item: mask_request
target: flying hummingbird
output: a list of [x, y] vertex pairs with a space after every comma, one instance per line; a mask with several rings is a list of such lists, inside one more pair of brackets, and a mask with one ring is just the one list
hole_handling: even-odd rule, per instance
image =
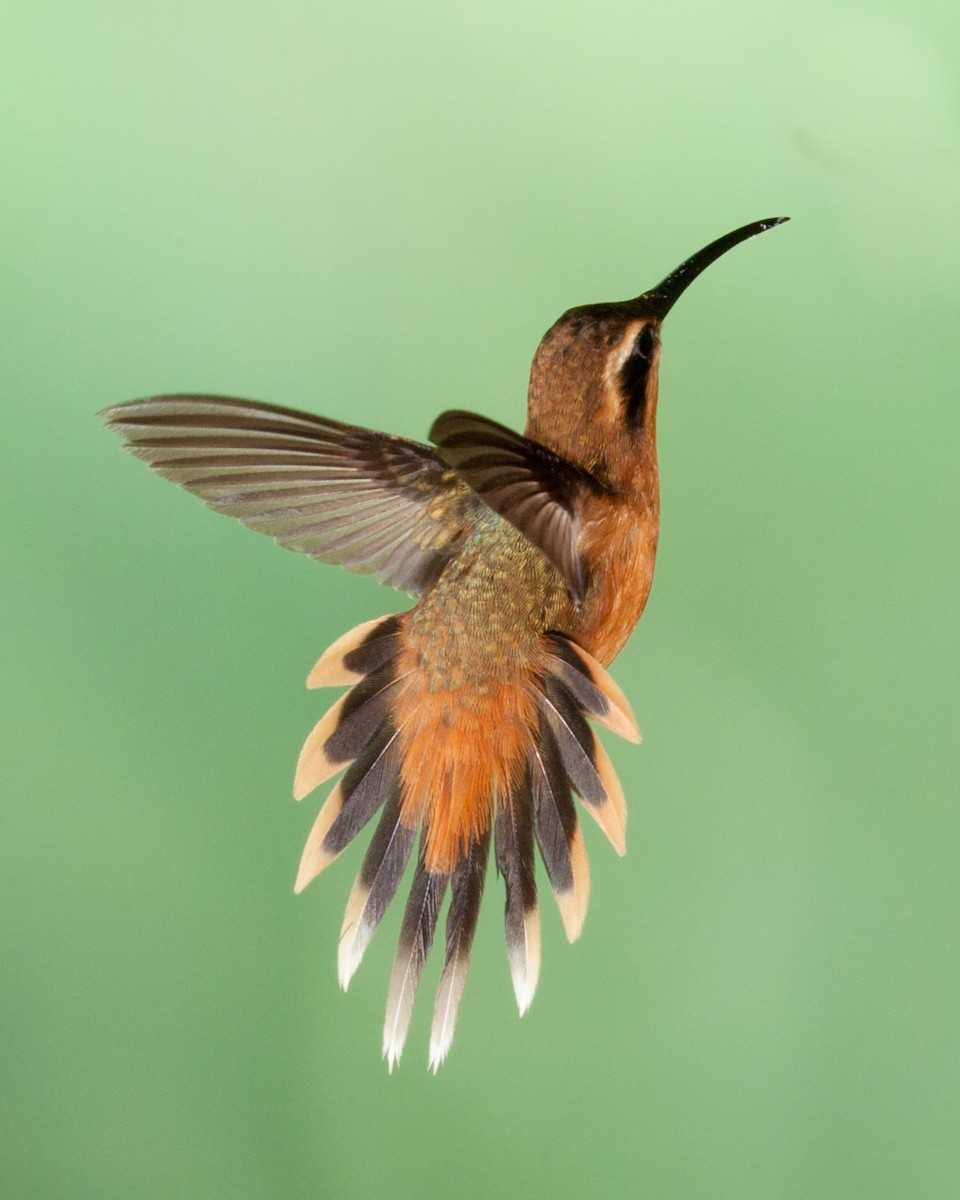
[[659, 488], [655, 435], [661, 322], [693, 279], [731, 247], [786, 220], [776, 217], [749, 224], [713, 242], [635, 300], [571, 308], [547, 331], [532, 360], [525, 434], [465, 411], [443, 412], [430, 431], [431, 446], [265, 403], [205, 395], [158, 396], [111, 407], [101, 415], [154, 471], [284, 546], [380, 579], [419, 598], [412, 609], [361, 624], [334, 643], [313, 667], [306, 685], [350, 687], [310, 732], [299, 758], [293, 790], [299, 800], [346, 767], [321, 809], [304, 849], [294, 889], [299, 892], [380, 813], [347, 905], [337, 957], [340, 983], [346, 988], [396, 891], [417, 841], [416, 861], [389, 986], [382, 1052], [391, 1071], [402, 1051], [421, 974], [448, 887], [445, 957], [436, 998], [428, 1059], [434, 1071], [448, 1054], [466, 976], [491, 845], [505, 885], [505, 935], [514, 990], [521, 1015], [532, 1002], [540, 965], [540, 929], [535, 874], [537, 844], [569, 941], [581, 934], [589, 893], [588, 862], [572, 793], [576, 793], [620, 855], [625, 851], [626, 802], [609, 759], [586, 717], [639, 742], [629, 703], [605, 669], [623, 646], [644, 608], [651, 588], [659, 527]]

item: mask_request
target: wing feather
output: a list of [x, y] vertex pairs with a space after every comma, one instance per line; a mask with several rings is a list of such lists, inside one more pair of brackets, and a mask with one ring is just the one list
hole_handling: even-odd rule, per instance
[[361, 573], [377, 573], [380, 580], [417, 595], [431, 585], [458, 548], [481, 501], [433, 448], [415, 442], [265, 403], [216, 396], [170, 395], [138, 400], [105, 410], [102, 416], [126, 441], [128, 450], [162, 476], [201, 497], [210, 506], [275, 539], [280, 545]]
[[580, 510], [584, 496], [604, 490], [589, 472], [563, 459], [539, 443], [486, 418], [462, 411], [449, 411], [436, 419], [429, 435], [458, 475], [495, 511], [522, 532], [547, 557], [561, 575], [576, 606], [582, 606], [589, 581], [580, 548]]

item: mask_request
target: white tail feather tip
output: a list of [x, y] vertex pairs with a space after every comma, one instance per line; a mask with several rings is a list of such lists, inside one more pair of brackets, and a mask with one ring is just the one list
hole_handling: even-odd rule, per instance
[[520, 1015], [524, 1015], [530, 1007], [537, 987], [541, 957], [540, 934], [540, 921], [538, 908], [532, 908], [524, 915], [524, 940], [515, 946], [508, 946], [508, 958], [515, 995]]
[[385, 1030], [382, 1057], [387, 1060], [388, 1073], [392, 1073], [395, 1066], [399, 1064], [403, 1049], [405, 1040], [405, 1033], [397, 1036], [390, 1036]]
[[453, 1035], [453, 1028], [445, 1030], [440, 1038], [436, 1040], [432, 1035], [429, 1050], [429, 1068], [435, 1075], [445, 1060], [452, 1045]]
[[351, 980], [358, 968], [372, 939], [374, 929], [362, 918], [354, 925], [343, 930], [338, 949], [338, 975], [341, 988], [346, 991]]
[[468, 967], [468, 960], [461, 958], [452, 962], [442, 975], [438, 990], [430, 1038], [429, 1063], [431, 1070], [435, 1073], [446, 1057], [452, 1044], [459, 1009], [465, 986]]

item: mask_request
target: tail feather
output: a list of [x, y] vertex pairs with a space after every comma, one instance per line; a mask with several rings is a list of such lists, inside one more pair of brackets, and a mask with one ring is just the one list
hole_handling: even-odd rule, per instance
[[319, 659], [307, 679], [307, 686], [311, 688], [352, 685], [385, 665], [398, 653], [401, 618], [395, 615], [366, 622], [349, 631], [331, 645]]
[[332, 825], [342, 810], [343, 804], [341, 784], [337, 783], [332, 789], [314, 822], [303, 850], [294, 887], [295, 894], [301, 893], [309, 883], [331, 863], [336, 856], [324, 848], [324, 843]]
[[397, 686], [401, 680], [391, 663], [360, 681], [327, 711], [308, 736], [299, 757], [294, 784], [294, 796], [300, 799], [358, 757], [375, 736], [389, 715]]
[[489, 855], [490, 829], [472, 841], [465, 854], [451, 875], [451, 899], [447, 917], [445, 962], [437, 990], [430, 1040], [429, 1065], [435, 1074], [451, 1047], [458, 1012], [466, 980], [471, 948], [477, 924]]
[[[628, 703], [606, 672], [584, 649], [559, 634], [544, 635], [540, 672], [507, 685], [488, 725], [467, 708], [458, 716], [456, 692], [438, 692], [421, 674], [421, 658], [407, 636], [404, 615], [368, 622], [345, 634], [324, 653], [308, 677], [308, 686], [353, 685], [312, 730], [301, 752], [294, 788], [298, 798], [346, 767], [319, 814], [304, 849], [295, 888], [299, 892], [343, 850], [382, 806], [382, 812], [346, 905], [338, 954], [338, 976], [346, 989], [401, 882], [419, 831], [420, 847], [404, 915], [388, 991], [382, 1050], [391, 1070], [401, 1057], [420, 980], [449, 883], [445, 957], [434, 1005], [428, 1064], [435, 1072], [450, 1050], [476, 930], [491, 842], [505, 887], [504, 924], [509, 966], [520, 1014], [530, 1007], [537, 985], [541, 954], [535, 864], [538, 846], [569, 941], [582, 930], [590, 892], [589, 866], [573, 792], [577, 793], [619, 853], [624, 851], [626, 806], [615, 772], [587, 717], [633, 740], [640, 739]], [[411, 747], [416, 749], [418, 767], [431, 762], [430, 787], [410, 764]], [[451, 842], [442, 855], [430, 857], [439, 827]], [[470, 820], [458, 827], [447, 807], [455, 800]], [[497, 766], [477, 775], [478, 764]]]
[[390, 713], [394, 692], [399, 682], [391, 663], [356, 685], [347, 693], [338, 724], [322, 746], [322, 753], [328, 760], [342, 765], [353, 760], [372, 739]]
[[597, 804], [586, 802], [587, 810], [604, 832], [617, 854], [623, 857], [626, 852], [625, 830], [627, 818], [626, 799], [621, 785], [608, 754], [599, 740], [591, 731], [593, 742], [592, 760], [606, 797]]
[[400, 757], [397, 732], [390, 718], [385, 718], [377, 732], [332, 791], [313, 826], [303, 853], [295, 887], [297, 894], [336, 858], [374, 815], [388, 797], [398, 793], [400, 778]]
[[358, 967], [379, 923], [394, 897], [407, 864], [416, 836], [416, 827], [403, 822], [398, 788], [389, 797], [350, 894], [341, 931], [338, 955], [338, 975], [341, 986], [345, 991]]
[[426, 837], [422, 835], [419, 858], [407, 902], [388, 992], [383, 1041], [383, 1053], [390, 1071], [400, 1060], [412, 1013], [413, 1005], [422, 970], [431, 947], [437, 921], [449, 878], [446, 874], [430, 871], [425, 866]]
[[557, 743], [545, 719], [541, 719], [539, 743], [533, 747], [528, 758], [536, 839], [557, 903], [568, 940], [575, 941], [581, 932], [589, 898], [589, 865], [571, 792], [570, 782], [563, 767]]
[[537, 700], [557, 741], [563, 766], [573, 786], [618, 853], [625, 854], [625, 827], [626, 811], [623, 795], [609, 759], [600, 742], [588, 725], [574, 696], [555, 676], [547, 676], [542, 691], [537, 692]]
[[640, 743], [641, 737], [637, 723], [626, 696], [600, 663], [584, 649], [561, 635], [553, 633], [545, 636], [554, 656], [551, 662], [551, 670], [565, 685], [579, 705], [590, 717], [631, 742]]
[[536, 892], [532, 803], [528, 781], [524, 780], [502, 797], [495, 823], [495, 846], [497, 867], [505, 882], [505, 931], [508, 957], [515, 994], [520, 1014], [524, 1014], [530, 1006], [536, 989], [540, 964], [540, 923]]
[[340, 721], [349, 692], [336, 701], [327, 711], [309, 734], [300, 752], [295, 773], [293, 792], [295, 798], [300, 801], [322, 783], [325, 782], [343, 768], [344, 764], [329, 760], [323, 752], [323, 746]]
[[340, 787], [344, 797], [343, 807], [330, 828], [325, 843], [333, 853], [339, 854], [382, 806], [387, 796], [395, 793], [399, 790], [400, 767], [399, 735], [391, 719], [386, 717], [377, 732], [351, 765], [342, 779]]

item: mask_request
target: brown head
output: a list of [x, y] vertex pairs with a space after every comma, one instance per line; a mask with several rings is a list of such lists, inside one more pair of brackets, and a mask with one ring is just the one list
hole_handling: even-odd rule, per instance
[[652, 289], [629, 301], [589, 305], [568, 310], [551, 328], [540, 343], [531, 367], [526, 433], [564, 457], [585, 467], [616, 491], [630, 490], [642, 481], [644, 473], [655, 468], [655, 425], [662, 321], [685, 289], [703, 270], [733, 246], [788, 219], [774, 218], [751, 223], [711, 243], [686, 261]]

